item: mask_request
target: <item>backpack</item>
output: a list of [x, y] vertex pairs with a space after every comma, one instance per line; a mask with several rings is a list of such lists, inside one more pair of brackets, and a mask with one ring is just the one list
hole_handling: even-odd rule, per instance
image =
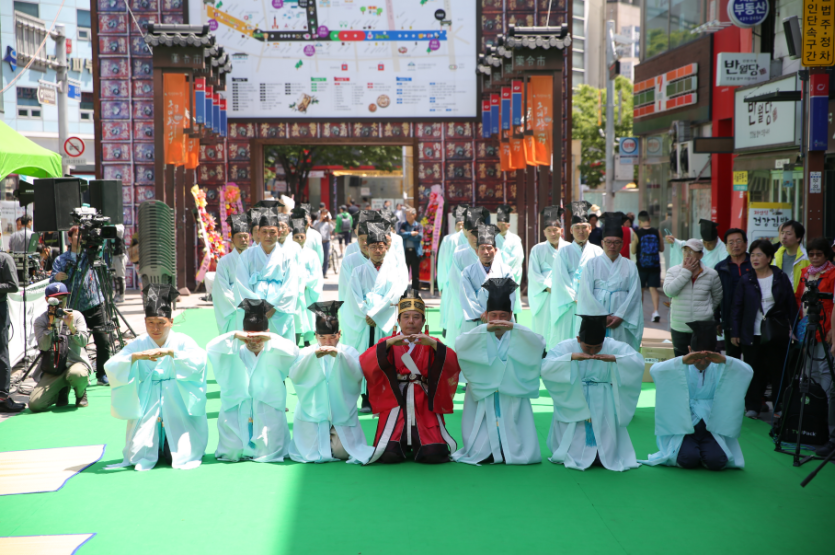
[[648, 269], [660, 268], [659, 243], [659, 238], [657, 234], [648, 232], [640, 235], [639, 240], [639, 254], [637, 262], [641, 268]]

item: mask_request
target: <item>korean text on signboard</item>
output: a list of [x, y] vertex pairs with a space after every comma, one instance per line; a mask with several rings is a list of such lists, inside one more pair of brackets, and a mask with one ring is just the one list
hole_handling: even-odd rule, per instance
[[807, 67], [823, 67], [835, 65], [835, 34], [833, 13], [835, 6], [831, 0], [803, 0], [803, 28], [802, 51], [802, 64]]
[[770, 66], [771, 56], [768, 52], [764, 54], [752, 53], [732, 53], [724, 52], [717, 54], [716, 86], [744, 86], [766, 81], [770, 78]]
[[760, 149], [775, 145], [794, 145], [799, 143], [799, 134], [795, 124], [797, 119], [797, 102], [745, 102], [746, 98], [759, 96], [778, 91], [796, 91], [798, 86], [795, 74], [755, 87], [736, 90], [735, 96], [734, 141], [735, 149]]
[[748, 225], [747, 234], [749, 242], [759, 239], [764, 239], [773, 240], [779, 237], [779, 229], [781, 225], [792, 218], [792, 204], [788, 203], [750, 203], [748, 213]]
[[749, 28], [754, 27], [763, 23], [768, 15], [769, 11], [769, 2], [766, 0], [729, 0], [727, 9], [729, 18], [737, 27], [744, 28]]

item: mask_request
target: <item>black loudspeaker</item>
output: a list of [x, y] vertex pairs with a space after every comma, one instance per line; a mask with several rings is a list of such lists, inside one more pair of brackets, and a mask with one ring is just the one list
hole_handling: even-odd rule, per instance
[[362, 182], [360, 177], [358, 176], [350, 176], [349, 181], [349, 186], [352, 187], [360, 187]]
[[90, 202], [90, 206], [100, 211], [101, 215], [110, 218], [111, 225], [123, 224], [123, 211], [122, 182], [119, 180], [89, 180]]
[[69, 230], [74, 224], [71, 211], [81, 206], [81, 190], [82, 180], [78, 178], [66, 177], [50, 179], [34, 179], [34, 187], [35, 201], [33, 227], [35, 232], [64, 231]]

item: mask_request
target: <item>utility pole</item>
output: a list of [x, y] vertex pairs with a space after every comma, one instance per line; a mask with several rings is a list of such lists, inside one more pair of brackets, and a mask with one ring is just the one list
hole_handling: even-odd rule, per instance
[[54, 32], [51, 37], [55, 41], [56, 47], [56, 63], [57, 99], [58, 123], [58, 143], [59, 153], [62, 159], [62, 175], [68, 175], [68, 161], [63, 151], [64, 145], [68, 137], [67, 118], [68, 74], [65, 28], [64, 24], [57, 23], [54, 27]]
[[614, 118], [614, 83], [610, 69], [617, 61], [614, 42], [614, 35], [615, 21], [606, 21], [606, 38], [605, 42], [606, 54], [606, 80], [607, 88], [606, 111], [605, 148], [606, 195], [604, 205], [605, 211], [614, 212], [614, 141], [615, 137]]

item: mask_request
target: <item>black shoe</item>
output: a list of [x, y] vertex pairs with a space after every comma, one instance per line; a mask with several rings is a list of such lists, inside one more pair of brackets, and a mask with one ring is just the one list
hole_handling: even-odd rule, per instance
[[835, 442], [829, 441], [824, 445], [818, 448], [815, 452], [816, 456], [824, 458], [828, 457], [835, 449]]
[[359, 411], [360, 413], [369, 414], [372, 412], [371, 406], [367, 394], [361, 394], [362, 401], [360, 410]]
[[76, 406], [79, 407], [87, 407], [88, 405], [88, 401], [86, 391], [85, 392], [79, 399], [76, 393]]
[[17, 413], [23, 411], [26, 407], [26, 405], [22, 403], [18, 403], [9, 398], [4, 401], [0, 402], [0, 412], [5, 413]]
[[56, 407], [66, 407], [69, 403], [69, 393], [70, 389], [68, 385], [62, 389], [59, 393], [57, 399], [55, 403]]
[[109, 386], [109, 380], [107, 376], [103, 374], [103, 376], [97, 378], [97, 385], [102, 386]]

